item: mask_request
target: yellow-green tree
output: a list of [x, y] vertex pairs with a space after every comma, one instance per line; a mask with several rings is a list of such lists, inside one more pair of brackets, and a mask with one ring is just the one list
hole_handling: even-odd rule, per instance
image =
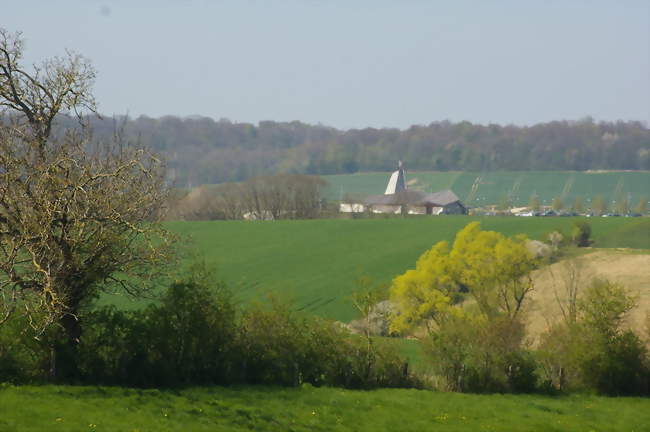
[[429, 335], [428, 346], [438, 372], [450, 390], [478, 390], [501, 391], [529, 389], [534, 382], [532, 370], [526, 363], [526, 354], [522, 347], [524, 336], [521, 314], [528, 294], [533, 288], [531, 273], [536, 266], [536, 261], [526, 247], [527, 239], [523, 236], [507, 237], [497, 232], [481, 230], [479, 222], [472, 222], [458, 233], [451, 248], [446, 242], [439, 242], [419, 258], [414, 268], [395, 278], [391, 284], [390, 295], [395, 308], [390, 330], [398, 333], [407, 331], [419, 325], [425, 325]]
[[457, 266], [452, 263], [448, 242], [441, 241], [427, 251], [417, 260], [415, 268], [407, 271], [394, 279], [390, 291], [390, 298], [395, 305], [398, 313], [394, 314], [391, 324], [391, 330], [395, 332], [403, 332], [422, 322], [428, 325], [431, 320], [439, 322], [443, 314], [447, 313], [452, 303], [452, 299], [459, 290], [459, 281], [457, 275]]
[[393, 331], [402, 332], [420, 323], [439, 322], [442, 316], [451, 312], [458, 315], [465, 306], [459, 299], [465, 295], [475, 302], [479, 313], [489, 318], [503, 315], [514, 319], [520, 312], [527, 294], [532, 290], [533, 286], [530, 274], [537, 264], [526, 246], [527, 239], [523, 236], [507, 237], [497, 232], [481, 230], [479, 222], [472, 222], [457, 234], [451, 249], [446, 241], [439, 242], [417, 260], [415, 268], [407, 271], [394, 279], [390, 291], [391, 299], [396, 306], [398, 313], [394, 316], [391, 327]]

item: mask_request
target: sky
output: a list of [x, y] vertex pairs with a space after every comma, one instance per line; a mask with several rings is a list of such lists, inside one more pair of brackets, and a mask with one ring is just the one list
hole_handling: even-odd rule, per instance
[[22, 31], [26, 42], [25, 61], [31, 64], [73, 50], [89, 58], [99, 73], [94, 89], [100, 112], [108, 115], [203, 116], [255, 123], [265, 120], [319, 123], [344, 129], [370, 127], [407, 127], [441, 120], [527, 125], [554, 120], [575, 120], [590, 116], [599, 121], [639, 120], [650, 124], [650, 0], [467, 1], [383, 0], [261, 0], [163, 1], [25, 0], [3, 3], [0, 15], [0, 26], [11, 31]]

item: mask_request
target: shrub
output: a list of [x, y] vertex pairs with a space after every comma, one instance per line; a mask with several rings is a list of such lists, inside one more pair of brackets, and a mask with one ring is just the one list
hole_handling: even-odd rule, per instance
[[436, 373], [442, 378], [444, 389], [455, 391], [472, 392], [532, 392], [536, 390], [538, 381], [536, 360], [523, 346], [524, 327], [521, 322], [504, 317], [494, 317], [490, 320], [480, 319], [472, 319], [466, 316], [448, 316], [433, 334], [427, 346]]
[[[302, 384], [342, 386], [354, 388], [403, 387], [416, 384], [403, 360], [394, 347], [381, 341], [352, 335], [340, 325], [293, 311], [286, 305], [272, 301], [270, 305], [254, 307], [238, 316], [229, 292], [223, 284], [211, 282], [210, 277], [201, 270], [192, 274], [189, 279], [173, 283], [159, 302], [142, 310], [124, 311], [111, 307], [104, 307], [81, 315], [85, 329], [74, 355], [75, 372], [66, 376], [65, 382], [72, 383], [157, 387], [242, 383], [296, 386]], [[51, 359], [50, 348], [56, 341], [56, 332], [44, 336], [40, 342], [28, 336], [27, 324], [16, 319], [0, 328], [0, 381], [23, 381], [31, 379], [47, 379]]]
[[566, 322], [556, 325], [542, 337], [538, 353], [547, 381], [554, 387], [560, 390], [573, 390], [577, 389], [590, 390], [609, 395], [648, 394], [648, 380], [650, 376], [647, 352], [643, 342], [631, 330], [623, 330], [623, 325], [626, 314], [634, 307], [635, 301], [622, 286], [605, 280], [594, 280], [578, 304], [578, 315], [576, 323]]
[[85, 316], [87, 328], [79, 348], [79, 362], [83, 381], [92, 383], [119, 384], [147, 387], [181, 385], [195, 383], [209, 384], [226, 382], [229, 375], [229, 352], [235, 337], [235, 311], [226, 287], [219, 283], [211, 285], [208, 280], [194, 278], [172, 284], [158, 305], [153, 305], [142, 311], [119, 311], [112, 307], [102, 308]]
[[291, 311], [287, 305], [272, 300], [269, 306], [258, 306], [246, 312], [242, 320], [238, 343], [240, 378], [242, 382], [253, 383], [292, 385], [302, 384], [343, 386], [350, 388], [365, 388], [410, 386], [415, 383], [405, 370], [405, 362], [390, 345], [375, 341], [369, 347], [365, 339], [348, 333], [345, 329], [333, 323]]
[[583, 379], [587, 386], [594, 389], [600, 393], [608, 395], [621, 395], [648, 394], [648, 381], [650, 374], [645, 363], [646, 357], [646, 351], [640, 339], [631, 331], [616, 335], [601, 346], [592, 347], [590, 353], [584, 357], [580, 363], [580, 367]]
[[581, 247], [586, 247], [591, 245], [591, 232], [592, 234], [591, 226], [588, 222], [584, 221], [576, 221], [573, 226], [571, 234], [572, 241], [576, 246]]
[[47, 373], [49, 360], [48, 351], [44, 349], [43, 342], [35, 338], [25, 316], [14, 315], [0, 327], [0, 382], [22, 383], [31, 381]]

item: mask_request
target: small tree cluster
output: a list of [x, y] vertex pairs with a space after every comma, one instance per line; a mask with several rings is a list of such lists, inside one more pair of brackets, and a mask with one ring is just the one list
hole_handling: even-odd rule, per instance
[[175, 201], [172, 217], [194, 220], [237, 219], [247, 218], [256, 220], [303, 219], [315, 218], [319, 215], [323, 204], [323, 192], [326, 182], [319, 177], [303, 175], [282, 174], [272, 176], [256, 177], [241, 183], [228, 183], [215, 186], [203, 186], [195, 189], [182, 199]]
[[563, 311], [572, 313], [564, 313], [564, 319], [554, 325], [542, 336], [539, 348], [539, 356], [544, 376], [550, 386], [561, 390], [580, 389], [592, 389], [602, 393], [611, 395], [634, 394], [645, 394], [649, 393], [650, 366], [646, 348], [641, 340], [633, 331], [624, 328], [624, 322], [627, 314], [635, 306], [635, 299], [620, 285], [604, 280], [594, 280], [581, 297], [577, 298], [577, 290], [569, 297], [562, 300]]

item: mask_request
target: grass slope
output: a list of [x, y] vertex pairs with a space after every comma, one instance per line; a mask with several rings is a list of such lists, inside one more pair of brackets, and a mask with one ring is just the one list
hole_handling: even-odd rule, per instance
[[[407, 181], [415, 182], [411, 187], [429, 192], [452, 188], [462, 201], [471, 206], [500, 203], [506, 196], [511, 196], [515, 205], [526, 206], [532, 195], [536, 194], [542, 203], [550, 205], [555, 197], [563, 197], [565, 205], [572, 204], [578, 195], [588, 204], [588, 200], [598, 195], [611, 202], [623, 198], [628, 198], [632, 206], [636, 206], [641, 197], [649, 198], [650, 180], [650, 172], [584, 172], [562, 171], [490, 172], [486, 173], [472, 172], [415, 172], [407, 172]], [[371, 194], [383, 194], [391, 173], [358, 173], [356, 174], [323, 176], [330, 184], [327, 194], [328, 199], [341, 200], [346, 194], [361, 197]], [[472, 187], [478, 182], [478, 187], [473, 194]]]
[[[236, 299], [244, 302], [265, 297], [269, 292], [295, 304], [296, 308], [346, 322], [356, 317], [348, 297], [356, 289], [354, 280], [363, 275], [368, 275], [378, 282], [387, 283], [395, 276], [414, 266], [416, 259], [436, 242], [442, 240], [452, 240], [456, 232], [473, 220], [480, 220], [484, 229], [499, 231], [508, 235], [524, 233], [533, 238], [541, 238], [547, 233], [556, 229], [570, 231], [574, 218], [536, 218], [447, 216], [437, 217], [350, 220], [321, 220], [250, 222], [241, 221], [189, 222], [175, 222], [167, 225], [174, 231], [191, 239], [190, 248], [209, 263], [216, 266], [220, 277], [228, 283], [235, 293]], [[622, 247], [650, 248], [650, 218], [594, 218], [590, 220], [597, 246]], [[127, 298], [113, 297], [106, 300], [125, 307], [132, 305]]]
[[650, 423], [650, 405], [647, 398], [609, 398], [589, 396], [547, 397], [535, 395], [475, 395], [444, 393], [421, 390], [405, 390], [387, 389], [372, 391], [353, 391], [329, 388], [273, 388], [257, 387], [235, 388], [197, 388], [177, 391], [137, 390], [120, 388], [43, 386], [8, 387], [0, 388], [0, 432], [53, 431], [109, 431], [113, 432], [178, 431], [390, 431], [550, 431], [626, 431], [631, 432], [648, 431]]

